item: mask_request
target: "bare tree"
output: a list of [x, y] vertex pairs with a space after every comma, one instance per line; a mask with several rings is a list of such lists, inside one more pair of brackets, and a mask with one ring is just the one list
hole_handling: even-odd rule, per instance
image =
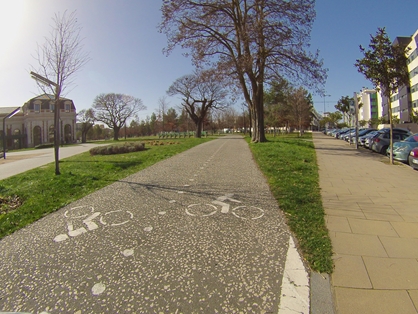
[[206, 62], [217, 65], [218, 69], [230, 75], [240, 87], [251, 114], [253, 132], [252, 137], [253, 142], [265, 141], [264, 124], [264, 109], [263, 105], [264, 85], [266, 81], [283, 77], [303, 82], [308, 88], [324, 84], [326, 72], [322, 67], [322, 61], [318, 61], [318, 53], [314, 54], [308, 52], [310, 33], [315, 16], [314, 1], [310, 0], [300, 0], [296, 1], [282, 0], [164, 0], [162, 7], [162, 21], [160, 25], [160, 31], [166, 34], [168, 39], [167, 53], [171, 52], [176, 46], [191, 50], [191, 54], [196, 65]]
[[101, 94], [96, 97], [93, 104], [93, 108], [95, 113], [95, 119], [104, 123], [114, 131], [114, 140], [119, 140], [119, 133], [121, 128], [126, 125], [128, 119], [133, 117], [140, 111], [146, 109], [141, 100], [132, 96], [121, 94], [110, 93], [108, 94]]
[[298, 128], [300, 136], [304, 133], [305, 128], [309, 127], [312, 120], [312, 111], [313, 109], [311, 97], [305, 89], [301, 87], [292, 91], [289, 96], [289, 101], [291, 108], [290, 114], [294, 126]]
[[213, 70], [206, 70], [204, 71], [198, 71], [193, 74], [184, 76], [178, 79], [172, 84], [167, 92], [171, 96], [180, 95], [182, 100], [181, 106], [185, 109], [190, 117], [196, 125], [196, 137], [200, 138], [202, 133], [203, 123], [210, 109], [224, 109], [228, 105], [226, 102], [226, 97], [228, 93], [223, 82], [222, 78], [216, 75]]
[[162, 128], [161, 131], [164, 132], [165, 132], [165, 117], [167, 109], [169, 105], [169, 103], [166, 96], [163, 96], [159, 98], [158, 103], [159, 106], [157, 111], [158, 117], [162, 124]]
[[74, 83], [74, 74], [78, 71], [89, 61], [89, 57], [88, 53], [83, 52], [82, 38], [80, 37], [81, 27], [77, 22], [76, 13], [75, 11], [69, 14], [65, 11], [62, 15], [59, 13], [54, 16], [51, 28], [50, 37], [45, 37], [45, 43], [42, 45], [38, 45], [35, 58], [38, 61], [39, 67], [31, 67], [33, 76], [37, 81], [39, 87], [45, 93], [54, 95], [55, 102], [54, 107], [54, 142], [55, 164], [55, 174], [60, 175], [59, 164], [59, 149], [60, 141], [59, 118], [60, 110], [64, 109], [63, 104], [59, 102], [60, 96], [65, 93], [66, 88], [70, 86]]
[[81, 133], [82, 143], [86, 143], [87, 135], [88, 131], [93, 127], [95, 121], [94, 112], [92, 109], [82, 109], [77, 115], [77, 121], [80, 123], [81, 127]]

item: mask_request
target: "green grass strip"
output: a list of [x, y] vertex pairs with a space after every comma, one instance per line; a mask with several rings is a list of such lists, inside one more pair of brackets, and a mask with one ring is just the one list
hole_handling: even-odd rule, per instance
[[6, 206], [0, 204], [0, 239], [63, 207], [93, 192], [163, 160], [214, 138], [204, 138], [198, 139], [194, 138], [157, 140], [161, 143], [176, 143], [169, 145], [150, 146], [145, 140], [146, 151], [113, 155], [98, 155], [92, 156], [87, 152], [60, 161], [60, 169], [61, 175], [55, 175], [55, 164], [52, 163], [0, 181], [0, 198], [5, 199], [17, 196], [23, 204], [16, 209], [8, 210]]
[[331, 241], [326, 227], [320, 191], [317, 161], [311, 134], [307, 133], [300, 137], [296, 134], [281, 135], [274, 137], [268, 137], [268, 142], [262, 143], [253, 143], [249, 144], [258, 165], [267, 178], [272, 192], [286, 216], [288, 225], [296, 237], [305, 259], [313, 270], [323, 273], [331, 273], [333, 268]]

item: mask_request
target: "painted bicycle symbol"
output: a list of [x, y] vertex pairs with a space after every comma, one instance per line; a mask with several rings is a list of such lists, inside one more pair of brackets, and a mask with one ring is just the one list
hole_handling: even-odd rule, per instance
[[218, 207], [214, 205], [221, 206], [221, 213], [226, 214], [230, 212], [236, 217], [242, 219], [250, 219], [254, 220], [259, 219], [264, 216], [264, 210], [258, 207], [252, 206], [247, 206], [243, 205], [234, 207], [230, 211], [230, 204], [224, 202], [227, 200], [236, 203], [241, 203], [241, 201], [232, 198], [233, 194], [226, 194], [226, 195], [219, 197], [210, 204], [206, 203], [207, 204], [192, 204], [188, 206], [185, 210], [189, 216], [200, 217], [206, 217], [214, 215], [218, 212]]
[[[95, 212], [93, 206], [79, 206], [68, 209], [64, 214], [64, 217], [69, 218], [67, 222], [68, 234], [61, 234], [57, 235], [54, 239], [55, 242], [61, 242], [66, 240], [70, 237], [75, 237], [87, 232], [92, 231], [99, 228], [99, 225], [93, 220], [97, 219], [102, 225], [115, 226], [120, 226], [125, 224], [129, 222], [129, 220], [133, 218], [133, 214], [129, 211], [117, 210], [107, 212], [103, 214], [99, 212]], [[79, 220], [82, 219], [82, 222], [85, 226], [75, 229], [74, 228], [74, 224], [75, 220]]]

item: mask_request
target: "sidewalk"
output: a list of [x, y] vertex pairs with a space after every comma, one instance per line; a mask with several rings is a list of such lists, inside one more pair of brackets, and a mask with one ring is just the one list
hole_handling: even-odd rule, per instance
[[[2, 180], [15, 175], [44, 165], [55, 161], [54, 154], [54, 148], [45, 148], [47, 149], [30, 150], [11, 152], [6, 152], [6, 159], [0, 159], [0, 180]], [[88, 151], [92, 148], [104, 144], [86, 143], [81, 143], [83, 144], [60, 147], [59, 152], [59, 160]]]
[[418, 313], [418, 195], [417, 190], [418, 172], [407, 166], [401, 165], [389, 165], [387, 158], [362, 149], [356, 150], [354, 146], [320, 133], [314, 133], [313, 137], [318, 159], [320, 184], [327, 225], [331, 236], [334, 254], [335, 269], [331, 277], [331, 283], [333, 287], [335, 305], [338, 314], [359, 313], [367, 314], [376, 313], [382, 314], [389, 313]]

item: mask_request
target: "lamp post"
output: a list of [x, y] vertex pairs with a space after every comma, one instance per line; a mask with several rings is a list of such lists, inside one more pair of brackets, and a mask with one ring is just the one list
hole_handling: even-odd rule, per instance
[[13, 111], [7, 115], [3, 118], [3, 139], [2, 137], [3, 143], [3, 158], [6, 159], [6, 151], [7, 147], [6, 138], [6, 124], [5, 122], [7, 118], [10, 118], [16, 114], [20, 111], [20, 108], [21, 107], [17, 108]]
[[325, 118], [326, 106], [326, 100], [325, 102], [326, 98], [326, 97], [330, 97], [332, 95], [326, 94], [324, 92], [323, 98], [324, 96], [324, 114], [323, 114]]
[[54, 144], [55, 166], [55, 174], [58, 175], [60, 174], [59, 165], [59, 156], [60, 134], [60, 127], [59, 123], [60, 119], [59, 118], [60, 112], [59, 103], [60, 89], [60, 85], [36, 73], [31, 71], [30, 73], [32, 78], [38, 82], [43, 84], [47, 86], [53, 87], [55, 88], [54, 119]]

